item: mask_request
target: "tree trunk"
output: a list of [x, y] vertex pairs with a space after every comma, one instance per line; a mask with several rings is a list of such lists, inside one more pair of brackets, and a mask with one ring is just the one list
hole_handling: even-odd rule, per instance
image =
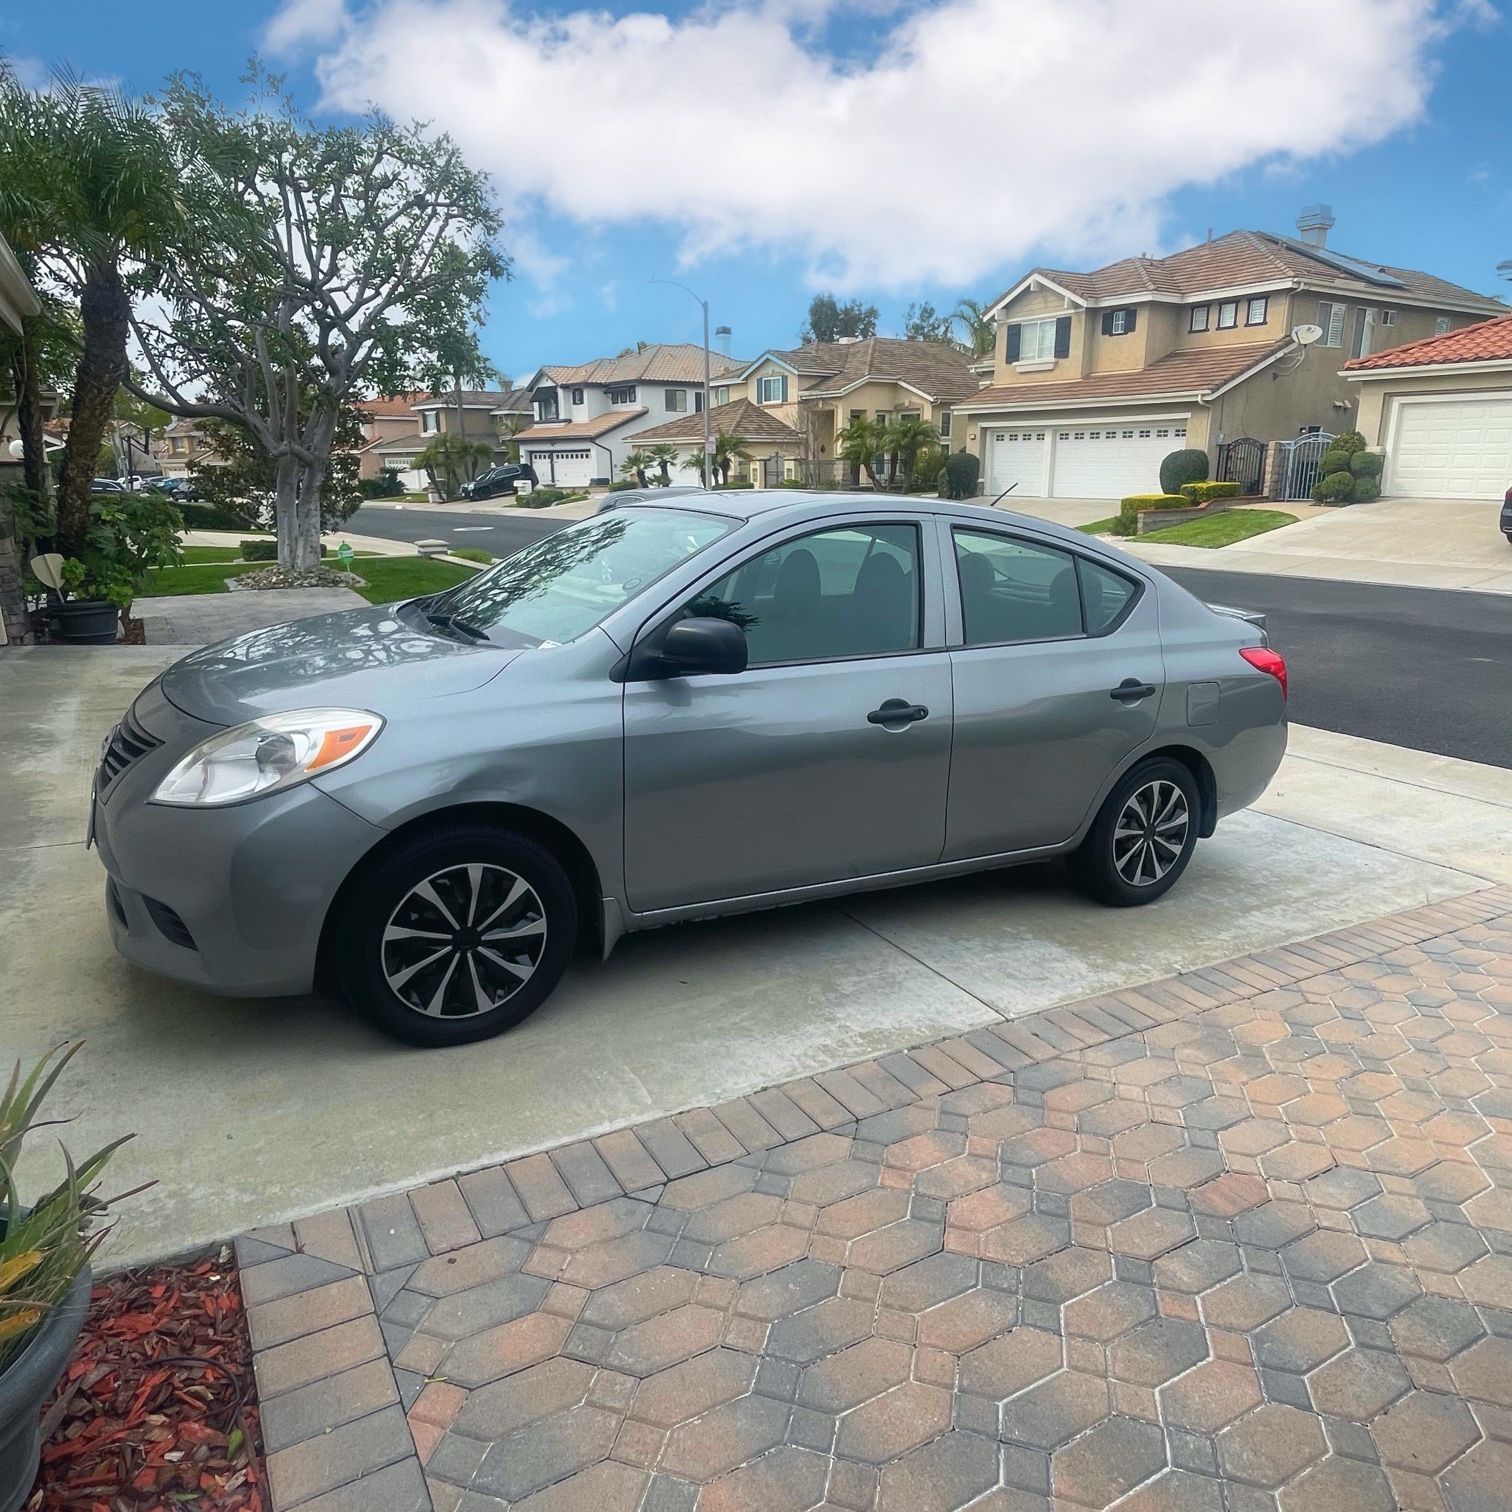
[[73, 410], [64, 455], [58, 497], [58, 549], [66, 556], [78, 556], [83, 550], [90, 520], [90, 486], [121, 382], [127, 371], [126, 355], [130, 302], [117, 267], [112, 263], [91, 266], [80, 297], [84, 344], [76, 372]]
[[321, 499], [326, 467], [323, 463], [305, 464], [300, 473], [296, 516], [297, 564], [300, 569], [314, 568], [321, 566]]
[[275, 522], [279, 566], [287, 570], [300, 569], [309, 564], [301, 559], [298, 510], [300, 463], [290, 454], [286, 453], [276, 461]]

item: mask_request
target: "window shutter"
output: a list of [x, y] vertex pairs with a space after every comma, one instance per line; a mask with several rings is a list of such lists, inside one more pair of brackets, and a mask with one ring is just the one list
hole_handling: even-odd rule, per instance
[[1114, 312], [1111, 310], [1106, 310], [1102, 312], [1101, 323], [1101, 333], [1105, 336], [1111, 336], [1113, 333], [1113, 318]]
[[1010, 362], [1017, 362], [1020, 356], [1021, 344], [1021, 326], [1015, 323], [1007, 326], [1005, 361]]
[[1137, 311], [1133, 306], [1125, 310], [1125, 334], [1133, 333], [1136, 327]]
[[783, 374], [780, 379], [780, 402], [785, 403], [788, 401], [788, 378], [786, 374]]
[[1057, 359], [1068, 357], [1070, 352], [1071, 318], [1068, 314], [1056, 319], [1054, 355]]

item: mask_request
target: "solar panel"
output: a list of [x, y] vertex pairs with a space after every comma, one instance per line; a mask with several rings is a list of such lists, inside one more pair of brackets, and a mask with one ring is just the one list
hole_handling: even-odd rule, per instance
[[1275, 241], [1298, 253], [1309, 257], [1348, 275], [1380, 287], [1405, 289], [1407, 284], [1378, 267], [1323, 247], [1284, 236], [1273, 234]]

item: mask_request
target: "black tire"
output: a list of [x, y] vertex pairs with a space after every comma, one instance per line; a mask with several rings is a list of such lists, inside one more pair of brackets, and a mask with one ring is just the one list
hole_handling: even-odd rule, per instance
[[[1154, 901], [1170, 890], [1186, 869], [1196, 844], [1200, 815], [1200, 795], [1191, 771], [1182, 763], [1170, 758], [1154, 757], [1131, 768], [1109, 794], [1081, 845], [1067, 859], [1073, 881], [1088, 896], [1111, 907], [1140, 906]], [[1174, 859], [1168, 854], [1176, 832], [1170, 828], [1159, 845], [1140, 846], [1126, 836], [1115, 843], [1115, 831], [1131, 800], [1149, 788], [1161, 796], [1169, 791], [1165, 784], [1179, 792], [1185, 805], [1186, 825]], [[1135, 882], [1124, 873], [1130, 871], [1147, 879]], [[1162, 863], [1167, 869], [1157, 876], [1153, 874]]]
[[[467, 1043], [494, 1036], [530, 1017], [558, 984], [574, 953], [579, 914], [572, 885], [561, 863], [539, 843], [507, 829], [468, 823], [439, 826], [406, 839], [360, 878], [345, 899], [336, 934], [335, 963], [338, 982], [349, 1001], [384, 1032], [414, 1045], [437, 1047]], [[463, 916], [471, 911], [479, 922], [499, 921], [493, 932], [510, 931], [510, 941], [487, 938]], [[467, 996], [494, 999], [491, 1009], [467, 1008]], [[518, 881], [526, 888], [513, 903], [506, 902]], [[416, 893], [427, 885], [439, 908]], [[431, 965], [421, 961], [433, 948], [439, 953]], [[426, 1013], [416, 1000], [426, 1000], [436, 1012]], [[528, 968], [528, 975], [515, 986], [507, 985]]]

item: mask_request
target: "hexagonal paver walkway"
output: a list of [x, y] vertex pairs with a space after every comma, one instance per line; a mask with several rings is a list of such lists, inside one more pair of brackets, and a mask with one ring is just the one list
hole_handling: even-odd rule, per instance
[[1498, 889], [790, 1084], [245, 1237], [238, 1244], [277, 1512], [950, 1512], [1062, 1507], [1231, 1512], [1475, 1512], [1512, 1506], [1512, 889]]

